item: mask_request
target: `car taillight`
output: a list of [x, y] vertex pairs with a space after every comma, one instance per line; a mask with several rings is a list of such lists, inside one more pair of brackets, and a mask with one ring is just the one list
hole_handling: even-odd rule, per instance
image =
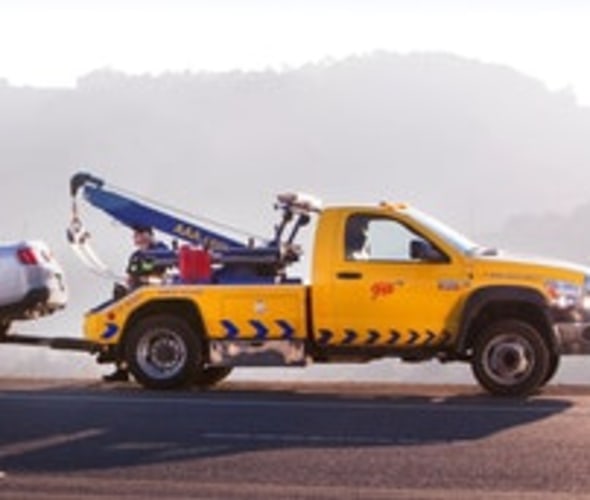
[[17, 256], [20, 262], [25, 265], [38, 265], [38, 260], [32, 248], [28, 247], [24, 247], [17, 250]]

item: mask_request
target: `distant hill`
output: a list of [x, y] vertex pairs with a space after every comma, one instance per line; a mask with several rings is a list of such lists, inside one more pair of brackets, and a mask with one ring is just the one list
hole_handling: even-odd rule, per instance
[[[551, 92], [544, 84], [512, 69], [442, 54], [376, 54], [304, 66], [279, 72], [179, 73], [133, 76], [102, 69], [81, 77], [74, 89], [16, 88], [0, 78], [0, 159], [2, 224], [0, 239], [40, 237], [49, 241], [67, 267], [73, 292], [72, 304], [59, 324], [78, 332], [82, 311], [109, 293], [111, 284], [96, 281], [88, 288], [89, 274], [70, 256], [62, 233], [69, 217], [68, 178], [82, 168], [146, 196], [263, 234], [269, 234], [275, 219], [271, 207], [275, 193], [291, 189], [315, 193], [329, 202], [397, 200], [410, 201], [476, 237], [488, 235], [498, 246], [510, 245], [579, 258], [590, 257], [590, 236], [585, 236], [585, 224], [590, 214], [590, 109], [578, 106], [570, 91]], [[128, 232], [104, 224], [93, 231], [99, 247], [110, 261], [121, 267], [130, 248]]]
[[553, 213], [550, 208], [540, 213], [531, 212], [513, 216], [508, 219], [500, 230], [494, 234], [487, 235], [486, 242], [510, 249], [537, 255], [551, 256], [569, 260], [590, 266], [590, 203], [578, 207], [566, 214]]
[[[228, 198], [253, 209], [265, 208], [277, 189], [307, 189], [331, 200], [373, 201], [385, 198], [411, 201], [450, 218], [472, 232], [499, 224], [513, 213], [552, 210], [563, 213], [589, 201], [590, 159], [590, 110], [578, 106], [569, 91], [551, 92], [540, 82], [508, 68], [437, 54], [402, 55], [379, 53], [369, 56], [307, 66], [282, 72], [171, 74], [156, 76], [129, 76], [104, 69], [81, 77], [75, 90], [18, 89], [0, 83], [0, 164], [5, 190], [14, 194], [3, 201], [16, 208], [25, 207], [23, 196], [29, 192], [38, 207], [55, 200], [55, 190], [48, 194], [47, 185], [61, 189], [70, 173], [82, 167], [100, 172], [111, 181], [198, 210], [232, 219], [234, 211], [227, 204]], [[241, 208], [238, 223], [249, 224], [252, 213]]]

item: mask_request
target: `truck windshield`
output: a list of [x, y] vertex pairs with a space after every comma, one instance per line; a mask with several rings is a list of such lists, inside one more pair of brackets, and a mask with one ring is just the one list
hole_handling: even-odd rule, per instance
[[407, 213], [419, 223], [437, 234], [446, 242], [464, 254], [468, 255], [493, 253], [493, 251], [480, 246], [462, 234], [441, 222], [431, 216], [413, 208], [408, 208]]

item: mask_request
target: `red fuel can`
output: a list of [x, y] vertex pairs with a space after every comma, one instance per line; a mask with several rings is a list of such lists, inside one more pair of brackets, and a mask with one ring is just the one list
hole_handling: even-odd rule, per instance
[[181, 281], [188, 283], [210, 283], [212, 271], [210, 254], [206, 250], [188, 245], [182, 245], [179, 250], [179, 269]]

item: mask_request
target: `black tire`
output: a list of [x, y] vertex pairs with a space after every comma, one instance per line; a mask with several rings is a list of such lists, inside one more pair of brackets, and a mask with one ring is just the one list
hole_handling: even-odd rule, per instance
[[1, 320], [0, 321], [0, 338], [4, 338], [8, 335], [8, 331], [12, 323], [8, 320], [3, 319]]
[[149, 316], [142, 319], [132, 326], [125, 339], [125, 358], [132, 374], [140, 384], [147, 388], [160, 390], [180, 388], [190, 385], [194, 379], [202, 362], [202, 343], [197, 333], [183, 320], [175, 316], [165, 314]]
[[215, 366], [211, 366], [199, 370], [194, 379], [194, 385], [200, 388], [206, 388], [211, 387], [215, 385], [223, 380], [228, 377], [232, 370], [232, 367]]
[[556, 353], [551, 351], [550, 356], [548, 370], [541, 385], [542, 386], [546, 385], [553, 378], [557, 371], [559, 367], [561, 357]]
[[541, 386], [550, 370], [551, 351], [547, 342], [536, 328], [524, 321], [508, 319], [497, 321], [488, 325], [474, 340], [472, 365], [472, 369], [476, 378], [483, 388], [495, 396], [525, 396], [531, 394]]

